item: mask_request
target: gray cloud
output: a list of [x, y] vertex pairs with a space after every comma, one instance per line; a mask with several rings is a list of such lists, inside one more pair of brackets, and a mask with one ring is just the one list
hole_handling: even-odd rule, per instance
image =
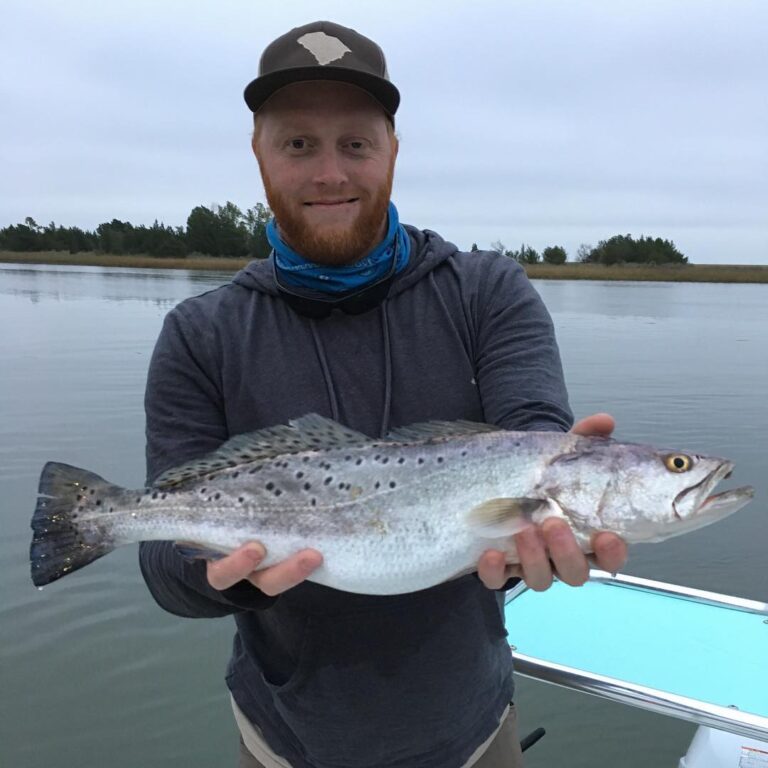
[[250, 116], [242, 100], [242, 89], [255, 74], [262, 46], [289, 28], [323, 15], [374, 37], [387, 52], [391, 75], [404, 96], [397, 122], [402, 141], [394, 195], [403, 220], [439, 232], [462, 247], [501, 239], [510, 246], [526, 241], [538, 248], [560, 242], [573, 254], [581, 241], [594, 243], [619, 232], [669, 237], [696, 262], [768, 263], [768, 78], [762, 34], [768, 20], [768, 5], [759, 0], [733, 2], [488, 2], [395, 2], [351, 8], [348, 3], [295, 2], [286, 7], [236, 0], [215, 5], [206, 2], [6, 3], [0, 39], [0, 88], [4, 117], [0, 124], [0, 224], [16, 223], [29, 214], [38, 220], [91, 227], [114, 217], [150, 224], [154, 218], [182, 225], [193, 205], [232, 200], [244, 208], [262, 199], [261, 183], [248, 144]]

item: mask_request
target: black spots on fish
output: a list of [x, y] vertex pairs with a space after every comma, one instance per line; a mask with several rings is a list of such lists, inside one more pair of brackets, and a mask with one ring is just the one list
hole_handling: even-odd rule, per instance
[[213, 499], [218, 501], [221, 497], [221, 495], [219, 492], [215, 492]]
[[302, 457], [302, 462], [307, 463], [310, 461], [310, 456], [306, 456]]
[[102, 505], [102, 501], [101, 499], [97, 499], [95, 502], [96, 506], [100, 506]]
[[243, 496], [239, 496], [238, 498], [238, 502], [241, 504], [244, 503], [245, 500]]
[[387, 464], [389, 461], [389, 457], [386, 457], [386, 456], [381, 459], [381, 463], [383, 464]]
[[158, 492], [154, 491], [156, 492], [153, 492], [151, 497], [154, 501], [155, 500], [158, 498]]
[[274, 489], [275, 485], [272, 481], [270, 481], [265, 484], [265, 486], [266, 490], [271, 491]]
[[90, 495], [94, 495], [95, 493], [95, 489], [90, 489], [89, 492]]
[[310, 500], [310, 505], [314, 507], [315, 505], [316, 507], [316, 498], [314, 497], [313, 496]]
[[108, 513], [113, 513], [114, 509], [112, 506], [110, 506], [108, 511], [110, 512]]
[[273, 493], [275, 497], [279, 497], [282, 493], [282, 491], [280, 488], [276, 488]]
[[141, 498], [139, 497], [138, 496], [135, 500], [135, 502], [137, 505], [141, 503]]
[[424, 464], [425, 460], [423, 457], [418, 457], [417, 462], [417, 464], [422, 465]]
[[239, 471], [238, 471], [233, 472], [231, 476], [233, 480], [234, 479], [238, 478], [240, 473]]
[[389, 484], [389, 488], [392, 489], [396, 488], [396, 482], [394, 481], [390, 481]]
[[331, 485], [329, 484], [333, 481], [333, 477], [331, 476], [327, 476], [323, 481], [324, 485]]
[[161, 500], [165, 500], [167, 497], [167, 493], [162, 493], [161, 496]]
[[309, 482], [305, 482], [303, 486], [303, 487], [305, 491], [309, 491], [311, 488], [311, 483]]
[[356, 465], [359, 466], [363, 463], [363, 458], [358, 458], [355, 462]]
[[297, 479], [302, 479], [300, 478], [304, 477], [304, 472], [302, 471], [298, 471], [294, 474]]
[[397, 459], [397, 463], [400, 465], [404, 464], [405, 463], [405, 459], [404, 457], [400, 457]]
[[462, 456], [460, 457], [466, 457], [467, 453], [467, 450], [462, 450], [460, 455]]
[[352, 457], [351, 455], [346, 455], [344, 458], [344, 460], [348, 462], [349, 461], [353, 458]]
[[374, 488], [377, 490], [381, 487], [381, 483], [380, 481], [376, 481], [374, 484]]
[[440, 456], [439, 455], [436, 459], [436, 461], [439, 465], [440, 464], [444, 462], [444, 457]]

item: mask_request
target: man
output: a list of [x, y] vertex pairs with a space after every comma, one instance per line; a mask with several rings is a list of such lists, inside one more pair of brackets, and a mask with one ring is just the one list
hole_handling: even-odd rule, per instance
[[[393, 126], [400, 95], [388, 79], [384, 57], [376, 44], [352, 30], [324, 21], [295, 29], [271, 43], [262, 55], [259, 76], [246, 87], [245, 100], [254, 114], [253, 148], [275, 219], [267, 230], [274, 253], [268, 261], [251, 263], [226, 286], [181, 303], [167, 317], [151, 363], [146, 396], [149, 480], [173, 465], [207, 454], [229, 438], [315, 411], [372, 436], [384, 436], [392, 427], [435, 419], [471, 419], [516, 429], [567, 430], [572, 424], [551, 320], [518, 264], [492, 253], [462, 254], [435, 233], [401, 226], [390, 196], [398, 143]], [[475, 573], [414, 594], [378, 597], [337, 592], [305, 580], [322, 563], [322, 552], [306, 549], [271, 567], [257, 571], [266, 551], [259, 542], [249, 543], [217, 562], [187, 561], [170, 542], [144, 543], [140, 563], [151, 592], [162, 607], [178, 615], [196, 617], [234, 616], [237, 628], [227, 679], [242, 740], [241, 766], [312, 768], [495, 768], [521, 765], [512, 698], [511, 660], [501, 614], [504, 584], [518, 573], [536, 590], [550, 586], [554, 567], [562, 580], [575, 585], [585, 582], [589, 566], [566, 525], [550, 520], [543, 528], [517, 535], [521, 568], [506, 570], [503, 552], [485, 552]], [[627, 552], [621, 539], [602, 533], [594, 543], [599, 565], [613, 571], [622, 565]], [[611, 417], [598, 415], [578, 424], [579, 432], [609, 434]]]

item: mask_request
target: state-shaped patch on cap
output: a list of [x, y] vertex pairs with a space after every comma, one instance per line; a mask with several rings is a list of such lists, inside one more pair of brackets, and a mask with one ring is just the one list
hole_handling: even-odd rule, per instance
[[320, 31], [305, 34], [296, 41], [309, 51], [315, 58], [319, 64], [324, 66], [340, 59], [352, 50], [336, 37], [328, 35], [324, 32]]

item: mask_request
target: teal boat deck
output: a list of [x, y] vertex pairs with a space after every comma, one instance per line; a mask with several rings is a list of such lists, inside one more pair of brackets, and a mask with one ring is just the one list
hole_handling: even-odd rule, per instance
[[768, 738], [768, 604], [629, 577], [615, 577], [593, 570], [589, 582], [578, 590], [557, 582], [546, 592], [536, 593], [520, 585], [508, 594], [505, 619], [518, 673], [684, 719], [764, 740]]

